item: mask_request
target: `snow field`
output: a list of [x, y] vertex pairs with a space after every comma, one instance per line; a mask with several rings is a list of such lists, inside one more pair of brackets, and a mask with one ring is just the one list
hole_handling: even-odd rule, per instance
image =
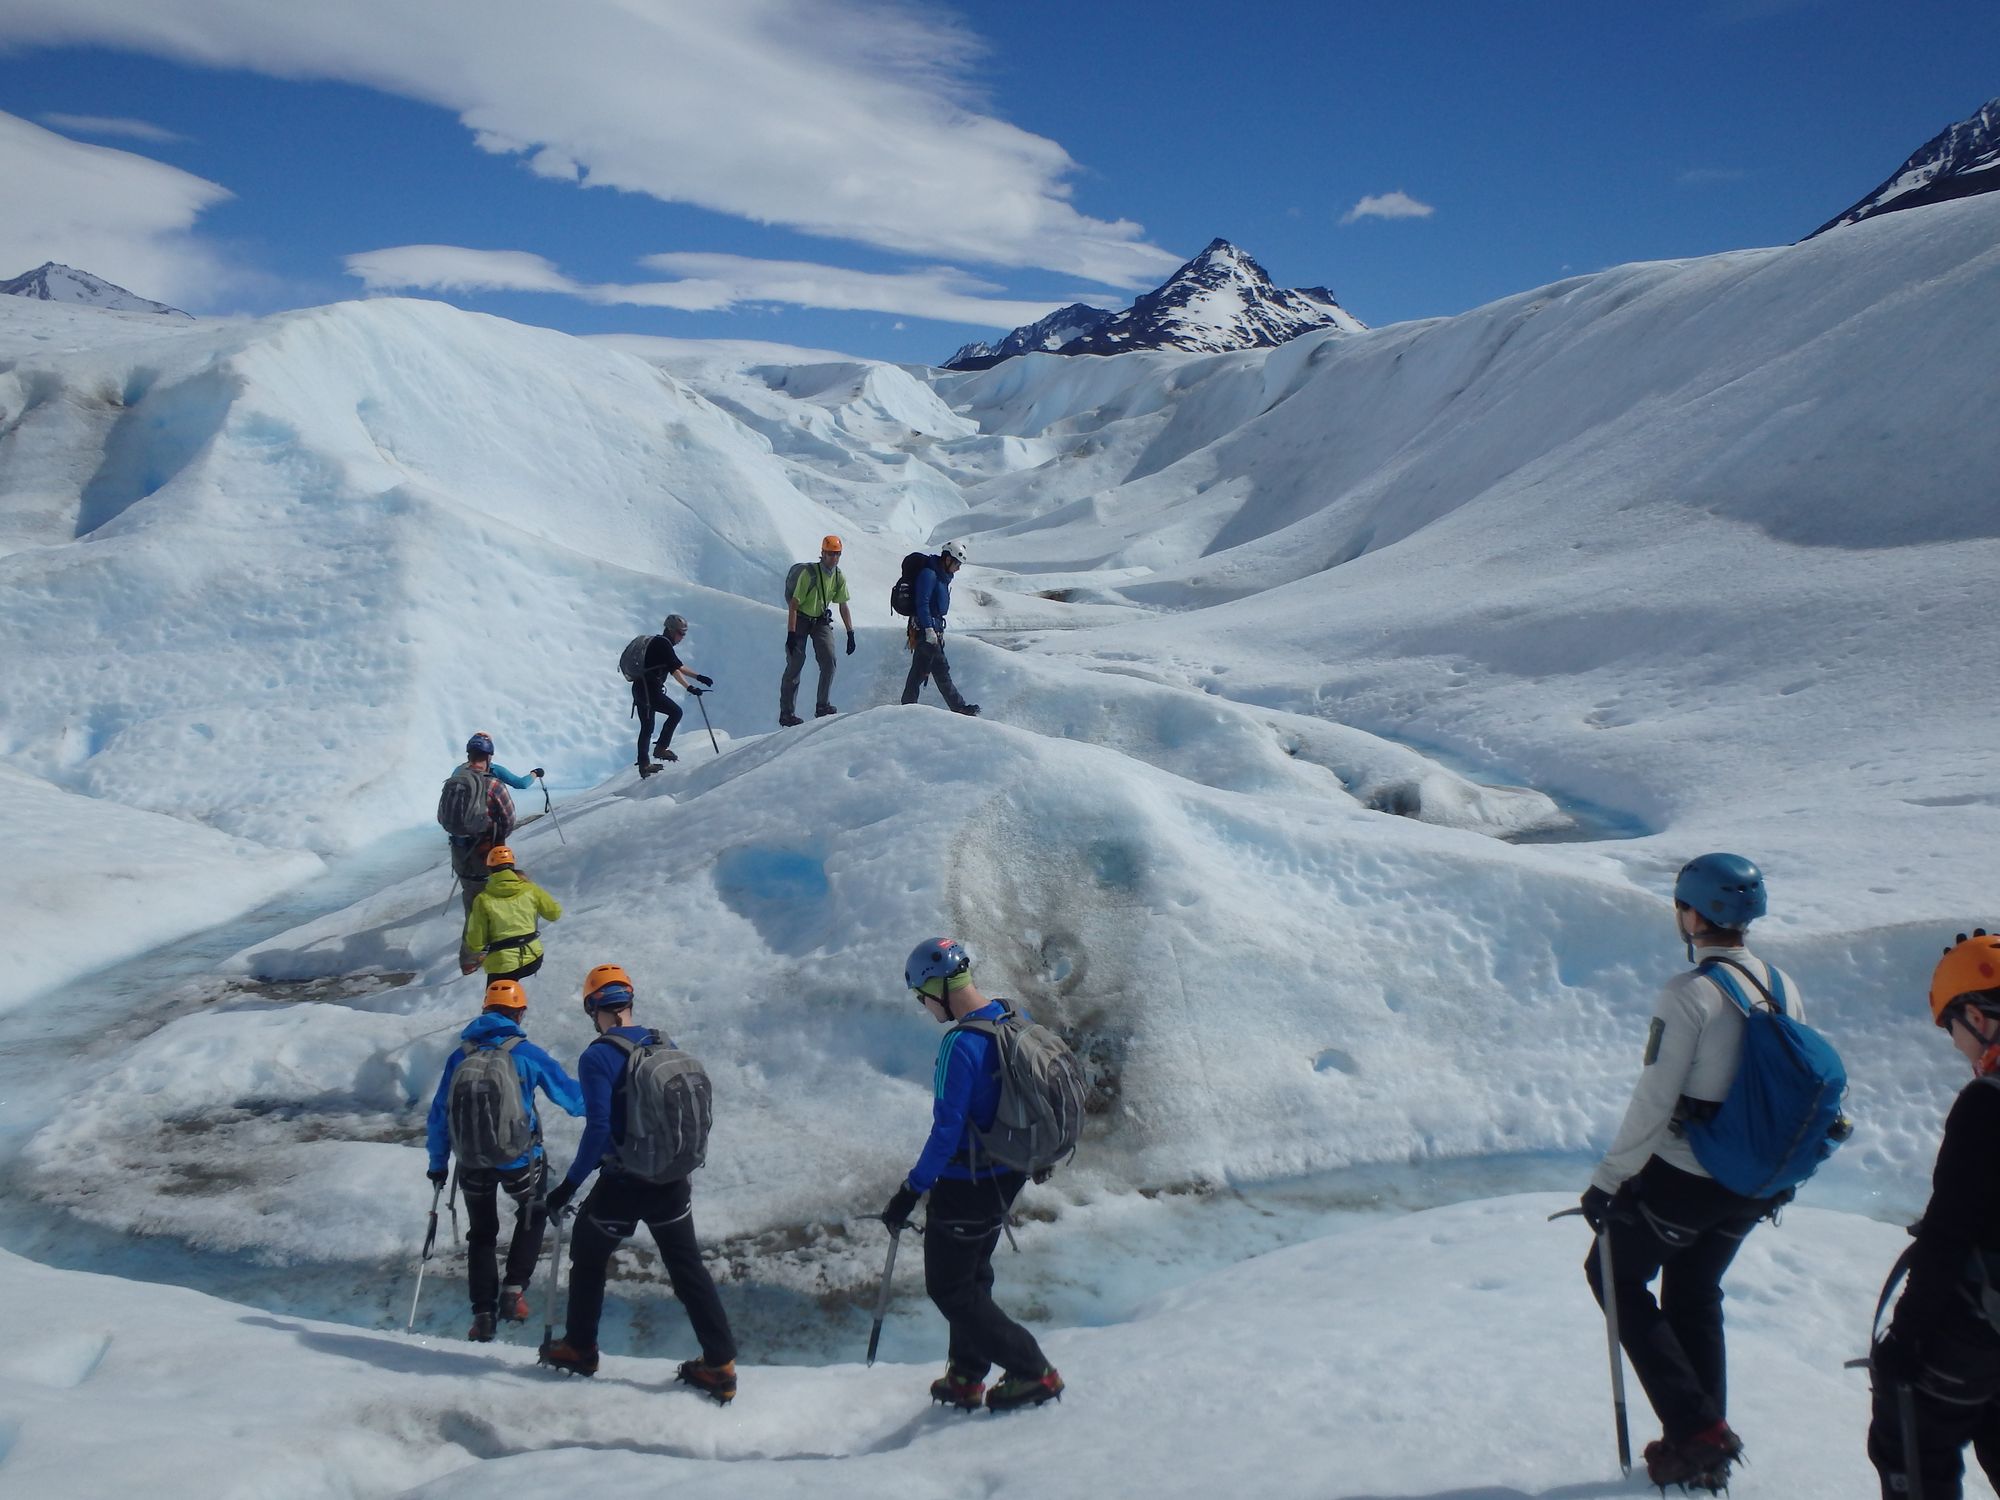
[[[672, 1362], [693, 1347], [672, 1321], [652, 1358], [611, 1358], [590, 1382], [534, 1370], [528, 1348], [447, 1344], [251, 1313], [179, 1288], [146, 1287], [0, 1256], [0, 1289], [21, 1316], [0, 1369], [9, 1426], [3, 1472], [26, 1493], [54, 1496], [117, 1493], [141, 1480], [164, 1493], [455, 1497], [582, 1486], [610, 1498], [657, 1494], [662, 1485], [709, 1497], [999, 1493], [1302, 1494], [1348, 1497], [1618, 1492], [1599, 1322], [1579, 1270], [1586, 1238], [1571, 1222], [1543, 1223], [1567, 1198], [1532, 1194], [1422, 1213], [1253, 1259], [1158, 1299], [1125, 1324], [1050, 1334], [1046, 1345], [1071, 1386], [1062, 1404], [1007, 1419], [926, 1408], [925, 1388], [943, 1357], [918, 1365], [742, 1368], [741, 1394], [726, 1410], [672, 1385]], [[1865, 1376], [1839, 1367], [1863, 1346], [1875, 1289], [1902, 1239], [1892, 1227], [1799, 1208], [1751, 1236], [1731, 1275], [1732, 1421], [1745, 1433], [1752, 1461], [1732, 1488], [1743, 1495], [1867, 1494]], [[99, 1442], [104, 1410], [120, 1412], [120, 1442]], [[229, 1431], [228, 1462], [216, 1464], [216, 1433]], [[1635, 1444], [1652, 1433], [1635, 1411]]]

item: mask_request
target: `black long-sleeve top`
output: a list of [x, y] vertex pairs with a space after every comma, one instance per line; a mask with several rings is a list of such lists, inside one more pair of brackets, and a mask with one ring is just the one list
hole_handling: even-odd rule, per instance
[[1961, 1295], [1974, 1250], [2000, 1251], [2000, 1085], [2000, 1078], [1976, 1079], [1961, 1092], [1948, 1115], [1933, 1175], [1933, 1192], [1917, 1229], [1908, 1282], [1893, 1319], [1897, 1332], [1919, 1340], [1935, 1329], [1962, 1325], [1973, 1314]]

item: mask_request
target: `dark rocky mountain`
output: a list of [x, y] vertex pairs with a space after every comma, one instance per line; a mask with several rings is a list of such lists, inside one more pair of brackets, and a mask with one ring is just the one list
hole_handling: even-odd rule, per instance
[[[944, 368], [961, 370], [982, 369], [1018, 353], [1047, 349], [1063, 355], [1108, 354], [1147, 349], [1211, 352], [1274, 346], [1308, 332], [1331, 327], [1354, 333], [1366, 327], [1344, 310], [1326, 288], [1280, 289], [1249, 254], [1218, 238], [1159, 287], [1139, 297], [1129, 308], [1116, 313], [1075, 305], [1011, 333], [996, 344], [969, 344], [955, 353]], [[1076, 331], [1059, 344], [1051, 341], [1057, 331], [1074, 324]]]
[[1916, 151], [1887, 181], [1851, 207], [1814, 231], [1813, 235], [1887, 213], [2000, 189], [2000, 98], [1992, 99], [1968, 119], [1951, 126]]
[[141, 312], [188, 318], [192, 315], [161, 303], [140, 297], [121, 287], [86, 272], [53, 261], [10, 280], [0, 281], [0, 293], [46, 301], [103, 308], [116, 311]]

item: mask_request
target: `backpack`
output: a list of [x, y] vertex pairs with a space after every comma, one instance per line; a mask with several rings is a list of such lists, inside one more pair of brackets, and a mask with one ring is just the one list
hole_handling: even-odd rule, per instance
[[437, 809], [437, 823], [458, 842], [474, 841], [490, 833], [492, 820], [488, 791], [489, 778], [468, 764], [462, 765], [443, 783]]
[[[1685, 1135], [1700, 1165], [1721, 1185], [1743, 1197], [1761, 1199], [1789, 1193], [1806, 1180], [1852, 1131], [1840, 1112], [1848, 1077], [1836, 1049], [1812, 1028], [1784, 1013], [1785, 981], [1776, 969], [1771, 970], [1776, 996], [1739, 965], [1710, 958], [1694, 971], [1714, 982], [1745, 1016], [1741, 1060], [1728, 1094], [1711, 1116], [1686, 1120]], [[1757, 1007], [1730, 970], [1750, 981], [1772, 1008]]]
[[1007, 1167], [1029, 1173], [1046, 1172], [1073, 1155], [1080, 1140], [1088, 1086], [1081, 1066], [1071, 1049], [1049, 1027], [1025, 1022], [1009, 1007], [998, 1020], [960, 1020], [952, 1030], [977, 1032], [992, 1037], [999, 1052], [1001, 1093], [992, 1126], [985, 1131], [974, 1127], [977, 1152]]
[[620, 1172], [648, 1183], [663, 1184], [681, 1180], [703, 1165], [712, 1118], [712, 1085], [699, 1060], [672, 1047], [654, 1029], [643, 1044], [609, 1033], [597, 1040], [613, 1044], [626, 1054], [627, 1064], [619, 1084], [625, 1093], [625, 1137], [606, 1154]]
[[903, 558], [899, 580], [892, 586], [889, 605], [895, 614], [906, 617], [914, 614], [914, 586], [917, 579], [925, 569], [933, 565], [934, 554], [923, 552], [911, 552]]
[[619, 669], [626, 681], [636, 684], [645, 676], [644, 663], [647, 652], [655, 636], [650, 633], [634, 637], [623, 650], [619, 659]]
[[447, 1122], [452, 1150], [462, 1170], [496, 1169], [518, 1160], [532, 1149], [538, 1134], [525, 1106], [520, 1076], [509, 1054], [525, 1038], [516, 1035], [493, 1045], [467, 1041], [460, 1048], [463, 1059], [454, 1073], [447, 1097]]

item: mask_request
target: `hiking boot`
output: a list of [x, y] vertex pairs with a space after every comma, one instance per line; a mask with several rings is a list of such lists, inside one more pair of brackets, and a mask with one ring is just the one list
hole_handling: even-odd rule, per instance
[[1056, 1370], [1050, 1368], [1035, 1376], [1017, 1376], [1009, 1374], [985, 1394], [985, 1404], [988, 1410], [998, 1413], [1041, 1405], [1052, 1399], [1060, 1399], [1064, 1383]]
[[669, 749], [659, 752], [661, 761], [670, 763], [677, 762], [679, 758], [677, 754]]
[[1674, 1443], [1664, 1438], [1645, 1447], [1644, 1454], [1648, 1479], [1663, 1491], [1669, 1485], [1679, 1485], [1685, 1490], [1719, 1493], [1727, 1488], [1730, 1467], [1741, 1459], [1744, 1449], [1741, 1440], [1725, 1422], [1718, 1422], [1683, 1442]]
[[530, 1307], [523, 1287], [507, 1286], [502, 1289], [499, 1300], [498, 1315], [502, 1321], [519, 1323], [528, 1321], [531, 1315]]
[[980, 707], [976, 704], [964, 704], [951, 711], [961, 715], [975, 717], [980, 715]]
[[594, 1376], [599, 1366], [599, 1352], [594, 1346], [577, 1346], [566, 1338], [553, 1342], [544, 1339], [538, 1350], [538, 1363], [583, 1376]]
[[684, 1362], [677, 1367], [677, 1381], [694, 1387], [724, 1406], [736, 1395], [737, 1386], [736, 1374], [733, 1360], [720, 1365], [711, 1365], [701, 1358]]
[[638, 774], [642, 780], [661, 771], [663, 767], [657, 763], [641, 761], [637, 763]]
[[779, 721], [780, 727], [795, 727], [802, 724], [803, 720], [795, 714], [781, 714]]
[[815, 709], [815, 717], [824, 717], [834, 715], [838, 713], [837, 708], [831, 705], [820, 707]]
[[665, 761], [670, 761], [676, 758], [670, 751], [668, 740], [658, 740], [653, 747], [653, 755], [658, 759]]
[[952, 1406], [962, 1411], [971, 1412], [981, 1408], [986, 1389], [983, 1379], [961, 1374], [956, 1367], [948, 1366], [945, 1375], [931, 1384], [930, 1392], [933, 1403]]
[[490, 1342], [495, 1338], [496, 1322], [495, 1314], [490, 1311], [475, 1311], [467, 1337], [470, 1342]]

